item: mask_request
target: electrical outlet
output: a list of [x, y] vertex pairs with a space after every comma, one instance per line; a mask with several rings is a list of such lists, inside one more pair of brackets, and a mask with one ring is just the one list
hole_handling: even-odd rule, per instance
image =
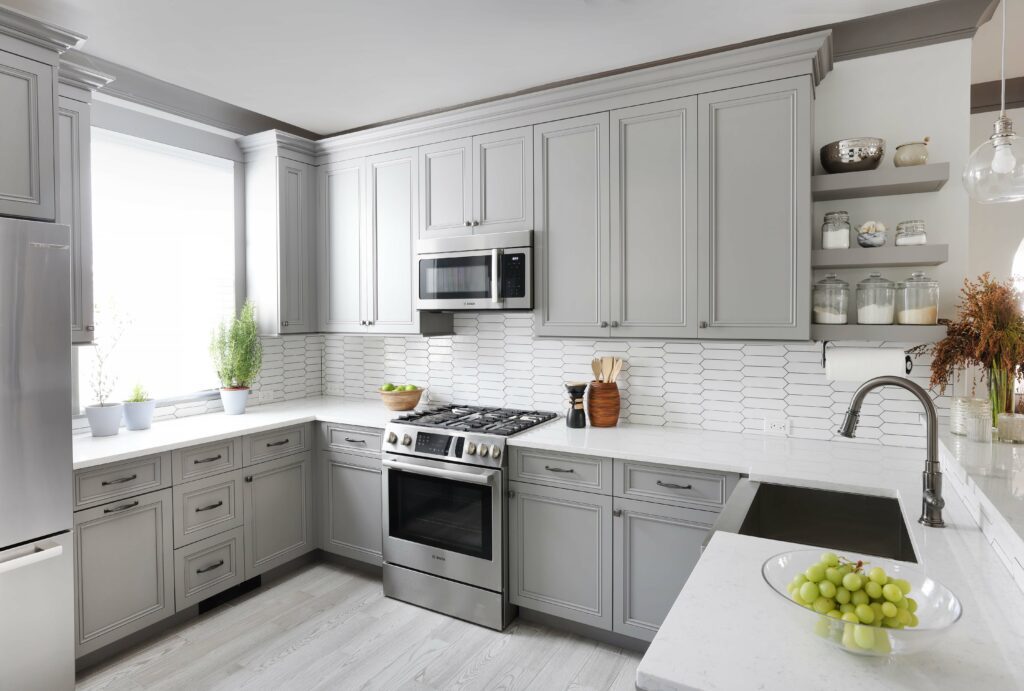
[[789, 436], [791, 429], [790, 421], [786, 418], [782, 418], [778, 419], [763, 419], [763, 430], [765, 434], [780, 436]]

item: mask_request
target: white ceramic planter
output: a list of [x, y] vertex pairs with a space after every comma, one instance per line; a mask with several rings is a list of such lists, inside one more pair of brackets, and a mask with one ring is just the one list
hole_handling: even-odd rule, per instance
[[140, 402], [124, 402], [124, 416], [126, 429], [131, 430], [145, 430], [150, 428], [155, 409], [156, 401], [152, 399]]
[[118, 434], [124, 408], [123, 403], [114, 403], [112, 404], [87, 406], [85, 410], [93, 436], [97, 437], [112, 436]]
[[251, 389], [245, 388], [230, 389], [220, 388], [220, 394], [225, 414], [232, 415], [244, 414], [247, 401]]

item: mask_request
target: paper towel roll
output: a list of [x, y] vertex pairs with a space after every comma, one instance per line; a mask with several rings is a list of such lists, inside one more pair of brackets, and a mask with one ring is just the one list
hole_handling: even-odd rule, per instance
[[885, 375], [908, 376], [912, 367], [911, 358], [900, 348], [863, 348], [833, 347], [825, 350], [825, 368], [826, 378], [831, 381], [842, 381], [863, 382], [875, 377]]

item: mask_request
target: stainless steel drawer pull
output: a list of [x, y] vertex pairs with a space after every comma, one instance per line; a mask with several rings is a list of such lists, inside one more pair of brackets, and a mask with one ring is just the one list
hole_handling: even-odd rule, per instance
[[222, 559], [217, 562], [208, 566], [196, 569], [196, 574], [201, 574], [209, 572], [214, 570], [224, 565], [225, 561]]
[[213, 462], [221, 459], [222, 457], [221, 453], [211, 457], [200, 459], [194, 460], [194, 464], [203, 464]]
[[139, 505], [139, 501], [135, 501], [108, 509], [104, 509], [104, 514], [124, 511], [133, 508]]
[[274, 442], [268, 442], [266, 445], [268, 448], [273, 447], [281, 446], [286, 444], [290, 441], [287, 437], [286, 439], [280, 441]]
[[112, 480], [105, 480], [101, 482], [101, 486], [106, 486], [120, 484], [132, 481], [137, 479], [137, 474], [133, 474], [126, 477], [117, 478]]
[[575, 473], [574, 469], [570, 468], [569, 469], [549, 466], [545, 465], [545, 469], [551, 472], [562, 473]]
[[692, 485], [682, 485], [671, 483], [669, 483], [659, 480], [655, 483], [659, 486], [671, 489], [690, 490], [692, 489]]
[[197, 512], [202, 512], [214, 509], [222, 506], [224, 502], [220, 500], [212, 504], [206, 505], [208, 506], [199, 507], [194, 510]]
[[345, 437], [344, 440], [349, 443], [351, 443], [366, 444], [366, 440], [353, 438]]
[[612, 512], [614, 517], [621, 517], [623, 514], [623, 510], [621, 509], [616, 509]]

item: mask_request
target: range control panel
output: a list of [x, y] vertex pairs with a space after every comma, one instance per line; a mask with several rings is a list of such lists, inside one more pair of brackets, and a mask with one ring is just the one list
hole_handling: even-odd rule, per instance
[[484, 435], [461, 432], [424, 429], [409, 425], [391, 424], [386, 426], [382, 442], [382, 451], [445, 460], [457, 461], [469, 464], [493, 467], [503, 467], [505, 452], [505, 438], [495, 435]]

